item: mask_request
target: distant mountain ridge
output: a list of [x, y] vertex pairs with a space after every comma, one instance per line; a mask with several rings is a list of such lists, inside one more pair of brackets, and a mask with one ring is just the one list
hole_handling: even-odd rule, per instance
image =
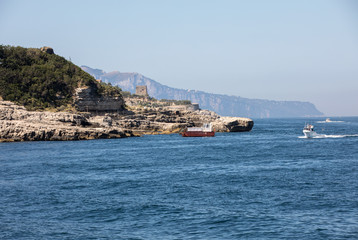
[[232, 96], [220, 94], [207, 93], [202, 91], [179, 89], [168, 87], [157, 82], [138, 73], [123, 73], [116, 71], [107, 73], [99, 69], [94, 69], [87, 66], [80, 66], [83, 70], [92, 75], [97, 79], [101, 79], [103, 82], [110, 83], [115, 86], [120, 86], [122, 90], [134, 93], [137, 85], [147, 85], [149, 96], [159, 99], [189, 100], [195, 103], [199, 103], [200, 108], [214, 111], [220, 115], [225, 116], [236, 116], [256, 118], [295, 117], [322, 116], [323, 115], [311, 102], [289, 101], [279, 101], [243, 98], [238, 96]]

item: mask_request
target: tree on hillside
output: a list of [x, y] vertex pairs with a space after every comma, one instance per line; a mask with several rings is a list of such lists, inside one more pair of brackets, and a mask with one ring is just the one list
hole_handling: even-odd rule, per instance
[[92, 76], [85, 72], [80, 68], [64, 58], [57, 55], [44, 52], [39, 49], [7, 46], [0, 45], [0, 96], [5, 100], [13, 101], [24, 106], [30, 110], [35, 110], [47, 108], [56, 108], [73, 103], [73, 96], [77, 87], [90, 87], [95, 89], [98, 95], [113, 96], [121, 96], [121, 88], [110, 86], [104, 83], [97, 82]]

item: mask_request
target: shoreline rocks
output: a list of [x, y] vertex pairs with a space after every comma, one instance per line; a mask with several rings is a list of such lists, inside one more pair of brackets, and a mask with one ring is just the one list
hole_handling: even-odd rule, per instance
[[27, 141], [55, 141], [78, 140], [85, 140], [105, 138], [119, 138], [135, 136], [131, 131], [126, 131], [119, 128], [93, 126], [87, 119], [86, 114], [75, 114], [64, 112], [34, 112], [28, 111], [22, 106], [15, 105], [14, 103], [7, 101], [0, 101], [0, 142]]
[[178, 133], [186, 127], [201, 126], [202, 124], [211, 122], [217, 132], [235, 132], [250, 131], [254, 124], [252, 120], [247, 118], [229, 117], [222, 117], [212, 111], [204, 110], [191, 111], [187, 110], [172, 110], [164, 108], [155, 109], [151, 108], [134, 109], [131, 111], [124, 111], [109, 113], [78, 113], [78, 114], [63, 112], [37, 112], [27, 111], [23, 106], [19, 106], [9, 101], [0, 101], [0, 142], [23, 141], [55, 141], [78, 140], [121, 138], [127, 137], [140, 136], [144, 134], [165, 134]]

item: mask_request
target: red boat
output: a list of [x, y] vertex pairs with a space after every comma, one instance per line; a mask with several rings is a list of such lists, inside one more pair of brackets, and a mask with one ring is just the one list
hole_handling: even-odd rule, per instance
[[204, 124], [204, 126], [202, 127], [192, 127], [186, 128], [183, 132], [179, 133], [184, 137], [214, 137], [215, 135], [215, 130], [213, 129], [211, 124]]

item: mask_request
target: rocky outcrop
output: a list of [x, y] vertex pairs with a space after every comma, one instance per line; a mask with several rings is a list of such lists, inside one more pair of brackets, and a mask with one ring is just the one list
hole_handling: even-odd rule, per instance
[[252, 128], [254, 124], [254, 123], [251, 119], [247, 118], [231, 117], [221, 117], [219, 118], [213, 122], [213, 126], [217, 129], [221, 129], [222, 131], [229, 132], [241, 132], [250, 131]]
[[114, 112], [122, 111], [125, 109], [124, 105], [124, 101], [122, 97], [109, 97], [99, 96], [95, 93], [93, 88], [85, 87], [87, 88], [77, 88], [75, 94], [75, 104], [77, 109], [82, 112]]
[[114, 127], [101, 127], [88, 121], [88, 116], [81, 114], [74, 114], [63, 112], [54, 113], [52, 112], [33, 112], [27, 111], [24, 107], [16, 105], [11, 102], [5, 101], [0, 101], [0, 141], [42, 141], [65, 140], [82, 140], [104, 138], [118, 138], [134, 136], [131, 131], [126, 131], [122, 129]]
[[23, 107], [7, 101], [0, 101], [0, 142], [9, 141], [42, 141], [65, 140], [81, 140], [105, 138], [120, 138], [134, 136], [139, 136], [145, 134], [164, 134], [177, 133], [187, 127], [201, 126], [205, 123], [212, 123], [217, 132], [231, 132], [250, 131], [253, 126], [253, 121], [247, 118], [227, 117], [222, 117], [212, 111], [204, 110], [191, 111], [185, 110], [172, 110], [169, 108], [135, 108], [128, 111], [99, 113], [78, 113], [78, 114], [63, 112], [34, 112], [28, 111]]
[[[162, 134], [177, 133], [187, 127], [197, 127], [201, 126], [205, 123], [212, 123], [217, 132], [235, 132], [250, 131], [254, 124], [252, 120], [247, 118], [231, 117], [222, 117], [215, 113], [207, 110], [189, 111], [184, 110], [182, 111], [173, 111], [165, 108], [161, 109], [147, 109], [137, 109], [124, 115], [113, 114], [109, 117], [107, 114], [101, 121], [98, 116], [96, 117], [98, 123], [102, 122], [102, 126], [107, 125], [108, 118], [110, 118], [110, 124], [119, 127], [130, 130], [138, 134]], [[89, 121], [94, 122], [93, 118]]]
[[41, 47], [40, 50], [49, 54], [54, 54], [54, 52], [53, 48], [45, 46], [43, 47]]

